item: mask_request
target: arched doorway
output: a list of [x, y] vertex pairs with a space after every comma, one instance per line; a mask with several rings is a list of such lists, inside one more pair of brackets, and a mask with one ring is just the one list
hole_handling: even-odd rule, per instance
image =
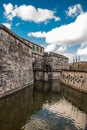
[[44, 76], [44, 81], [48, 81], [51, 71], [51, 66], [46, 64], [47, 65], [44, 65], [43, 71], [44, 73], [43, 78]]

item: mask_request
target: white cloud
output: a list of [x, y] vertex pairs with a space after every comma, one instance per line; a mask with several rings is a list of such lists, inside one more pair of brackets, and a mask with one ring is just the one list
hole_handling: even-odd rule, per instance
[[54, 52], [56, 49], [56, 44], [50, 44], [52, 45], [48, 45], [45, 49], [45, 52]]
[[57, 51], [57, 52], [62, 53], [66, 51], [67, 49], [66, 45], [65, 47], [62, 46], [58, 48]]
[[66, 11], [67, 16], [69, 17], [73, 17], [77, 16], [82, 13], [83, 13], [83, 10], [81, 5], [79, 4], [75, 4], [74, 6], [68, 7], [68, 11]]
[[32, 36], [38, 38], [42, 38], [46, 37], [46, 32], [42, 32], [40, 31], [38, 32], [34, 32], [28, 33], [28, 36]]
[[77, 57], [77, 62], [78, 60], [81, 61], [87, 61], [87, 45], [83, 48], [82, 46], [76, 50], [78, 51], [74, 53], [70, 53], [66, 52], [67, 53], [63, 52], [60, 54], [62, 54], [69, 58], [69, 61], [70, 63], [73, 62], [73, 57], [75, 61], [76, 57]]
[[77, 55], [86, 55], [87, 57], [87, 46], [84, 48], [79, 48], [77, 51]]
[[3, 4], [3, 6], [5, 10], [4, 15], [10, 20], [12, 20], [13, 16], [12, 17], [13, 6], [10, 2], [9, 4]]
[[51, 45], [47, 45], [45, 48], [45, 52], [54, 52], [62, 54], [63, 53], [67, 50], [67, 47], [65, 46], [60, 46], [56, 44], [49, 44]]
[[72, 63], [73, 61], [73, 57], [76, 57], [76, 54], [68, 53], [62, 53], [63, 55], [69, 58], [69, 63]]
[[20, 24], [21, 23], [16, 23], [16, 26], [19, 26]]
[[2, 23], [3, 25], [10, 29], [11, 29], [11, 24], [9, 23]]
[[46, 21], [53, 19], [56, 21], [59, 21], [60, 19], [60, 18], [55, 16], [55, 11], [50, 10], [46, 9], [36, 8], [34, 6], [30, 5], [22, 5], [18, 7], [17, 5], [13, 6], [10, 2], [9, 4], [3, 4], [3, 5], [5, 12], [4, 13], [6, 17], [10, 20], [11, 20], [15, 17], [19, 17], [21, 19], [25, 21], [32, 21], [36, 23], [44, 22], [48, 22]]
[[13, 9], [13, 5], [10, 3], [8, 4], [3, 4], [4, 10], [5, 8], [5, 13], [7, 14], [11, 13]]
[[83, 42], [87, 41], [87, 13], [86, 13], [79, 15], [75, 21], [76, 22], [71, 23], [67, 25], [62, 25], [64, 26], [57, 27], [53, 29], [46, 34], [46, 42], [52, 44], [54, 43], [55, 44], [59, 43], [71, 45], [78, 43], [85, 43]]
[[81, 44], [80, 48], [85, 48], [87, 45], [87, 40], [86, 42], [85, 40], [83, 44]]

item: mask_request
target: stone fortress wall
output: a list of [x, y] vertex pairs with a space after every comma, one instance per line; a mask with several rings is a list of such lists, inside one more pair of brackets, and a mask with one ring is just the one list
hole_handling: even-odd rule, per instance
[[43, 80], [43, 72], [42, 68], [43, 64], [44, 50], [44, 48], [43, 47], [29, 41], [25, 39], [23, 39], [32, 49], [32, 63], [33, 69], [34, 81], [39, 80]]
[[26, 42], [26, 44], [30, 45], [30, 46], [32, 49], [32, 54], [33, 66], [34, 78], [35, 82], [37, 80], [46, 80], [46, 81], [50, 79], [59, 79], [62, 69], [67, 69], [68, 67], [68, 58], [62, 55], [51, 52], [49, 53], [44, 52], [44, 48], [27, 40], [26, 39], [22, 39]]
[[44, 80], [46, 81], [50, 79], [60, 79], [60, 81], [64, 84], [79, 90], [87, 93], [87, 72], [85, 71], [69, 70], [68, 65], [68, 58], [62, 55], [51, 52], [50, 53], [46, 53], [44, 52], [44, 48], [21, 37], [17, 35], [7, 28], [5, 26], [1, 25], [0, 28], [0, 97], [21, 89], [34, 83], [34, 80]]
[[87, 71], [83, 71], [73, 70], [62, 70], [61, 76], [60, 77], [60, 81], [67, 86], [69, 86], [76, 89], [81, 91], [87, 93]]
[[11, 90], [13, 91], [17, 89], [21, 89], [22, 87], [27, 86], [33, 83], [33, 74], [32, 61], [31, 56], [32, 58], [32, 50], [30, 46], [25, 43], [22, 39], [15, 34], [10, 31], [10, 30], [3, 26], [1, 26], [0, 29], [0, 94], [2, 94], [2, 95], [6, 93]]
[[37, 80], [43, 80], [54, 79], [58, 79], [63, 68], [67, 69], [68, 59], [68, 58], [62, 55], [61, 55], [54, 53], [44, 53], [44, 48], [25, 39], [17, 35], [7, 28], [5, 26], [1, 25], [0, 28], [0, 95], [5, 95], [5, 94], [13, 92], [23, 88], [26, 86], [30, 86], [29, 85], [34, 83], [34, 79]]
[[47, 68], [51, 69], [49, 70], [51, 71], [48, 71], [49, 72], [48, 77], [48, 79], [59, 79], [61, 74], [62, 69], [68, 69], [68, 58], [62, 55], [51, 52], [49, 53], [45, 53], [44, 56], [43, 60], [44, 62], [43, 61], [44, 67], [45, 70], [46, 68], [46, 73], [47, 73]]
[[34, 80], [43, 80], [48, 81], [50, 79], [59, 79], [62, 69], [65, 69], [63, 68], [67, 69], [68, 67], [68, 58], [62, 55], [51, 52], [49, 53], [44, 53], [43, 56], [37, 55], [36, 54], [35, 59], [33, 63], [34, 75]]

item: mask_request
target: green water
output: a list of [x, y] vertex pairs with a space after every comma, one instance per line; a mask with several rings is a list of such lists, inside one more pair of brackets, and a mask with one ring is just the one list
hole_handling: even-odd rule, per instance
[[36, 82], [34, 86], [31, 86], [18, 92], [4, 98], [0, 99], [0, 130], [87, 130], [87, 95], [69, 88], [62, 85], [56, 80], [52, 81], [46, 82]]

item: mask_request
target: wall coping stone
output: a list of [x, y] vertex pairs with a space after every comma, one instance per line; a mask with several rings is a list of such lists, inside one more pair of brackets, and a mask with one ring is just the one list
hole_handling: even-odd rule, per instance
[[24, 44], [31, 49], [33, 49], [28, 45], [27, 45], [25, 41], [19, 36], [15, 33], [13, 32], [9, 29], [3, 25], [0, 25], [0, 29], [2, 29], [14, 37], [20, 41]]
[[80, 72], [87, 73], [87, 70], [82, 70], [70, 69], [62, 69], [62, 71], [67, 71], [76, 72]]
[[6, 92], [2, 94], [0, 94], [0, 98], [2, 98], [12, 94], [18, 92], [18, 91], [31, 86], [34, 84], [32, 83], [30, 83], [22, 87], [15, 88]]
[[50, 57], [51, 56], [54, 57], [52, 56], [60, 58], [69, 59], [63, 55], [52, 52], [45, 52], [44, 55], [44, 57], [48, 57], [46, 56]]

